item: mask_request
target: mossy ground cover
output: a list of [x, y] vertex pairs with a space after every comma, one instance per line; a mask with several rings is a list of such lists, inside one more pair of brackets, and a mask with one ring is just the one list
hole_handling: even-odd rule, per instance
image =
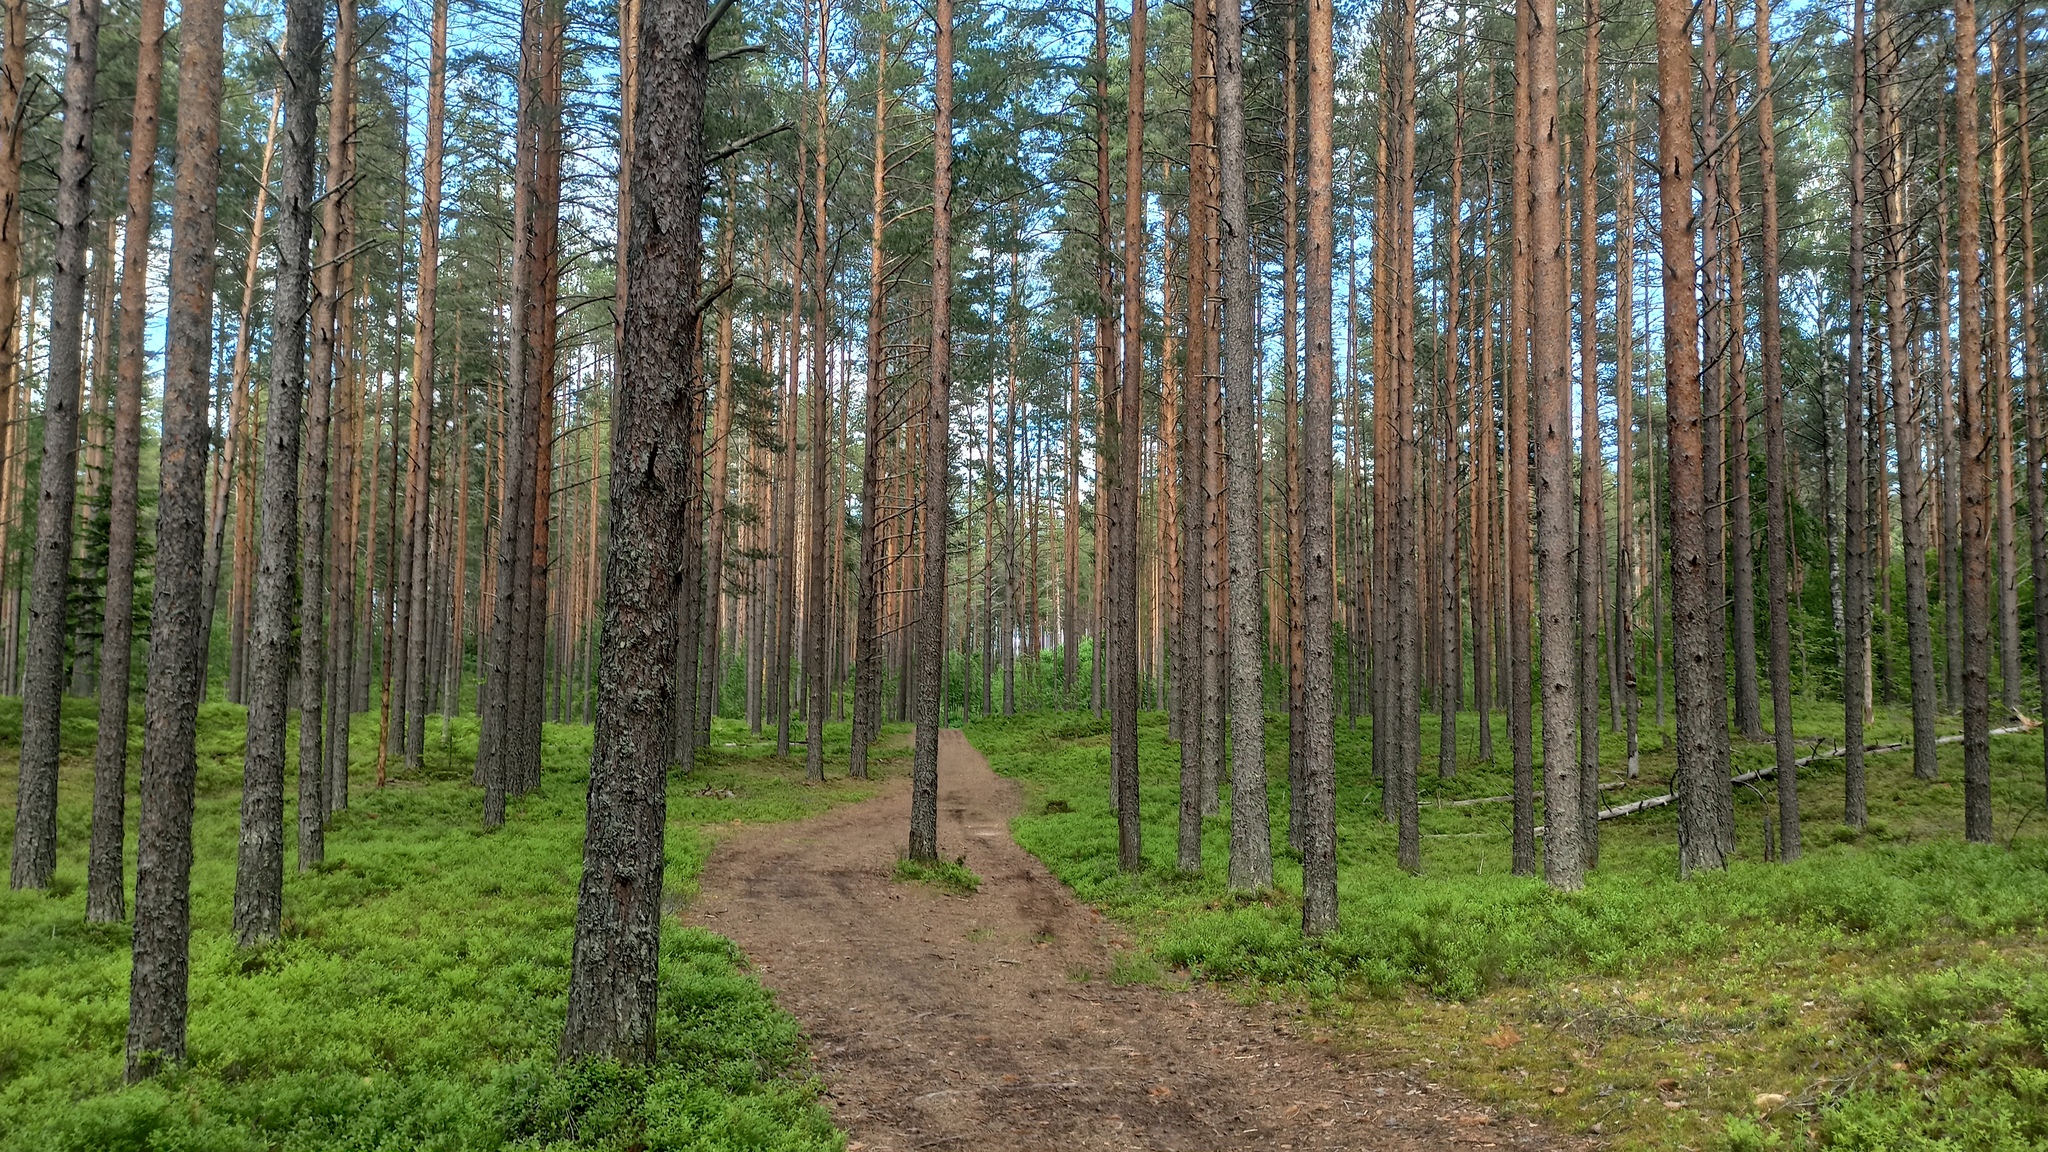
[[[189, 1067], [137, 1088], [120, 1086], [129, 968], [129, 929], [82, 922], [93, 725], [90, 701], [67, 701], [57, 882], [49, 893], [4, 893], [0, 908], [0, 1149], [363, 1149], [628, 1148], [810, 1150], [842, 1146], [818, 1102], [800, 1029], [749, 973], [741, 954], [722, 938], [669, 921], [663, 937], [659, 1062], [646, 1069], [557, 1067], [581, 849], [590, 729], [547, 726], [541, 790], [512, 804], [502, 831], [480, 831], [481, 794], [467, 783], [477, 738], [474, 719], [428, 723], [428, 754], [419, 771], [374, 787], [376, 715], [356, 718], [352, 805], [328, 832], [326, 866], [301, 876], [287, 858], [284, 939], [259, 951], [236, 950], [229, 933], [245, 718], [240, 708], [208, 704], [200, 720]], [[672, 903], [687, 901], [715, 836], [735, 824], [792, 819], [870, 794], [872, 786], [843, 780], [806, 788], [800, 763], [779, 763], [739, 725], [721, 722], [695, 774], [670, 783], [667, 888]], [[0, 790], [13, 797], [20, 704], [0, 700]], [[129, 887], [132, 894], [134, 798], [131, 770]], [[893, 750], [878, 758], [881, 773], [900, 772]], [[11, 839], [13, 804], [0, 817], [0, 838]], [[844, 729], [831, 734], [843, 765]]]
[[[1254, 900], [1226, 893], [1227, 817], [1206, 822], [1201, 876], [1174, 872], [1179, 753], [1158, 713], [1140, 723], [1146, 870], [1119, 875], [1107, 784], [1106, 724], [1082, 714], [975, 720], [968, 734], [998, 771], [1026, 781], [1030, 800], [1014, 826], [1018, 840], [1086, 898], [1125, 923], [1141, 946], [1184, 977], [1233, 983], [1247, 995], [1289, 998], [1307, 1007], [1319, 1038], [1414, 1064], [1509, 1113], [1603, 1135], [1622, 1148], [1819, 1146], [1866, 1149], [2036, 1149], [2048, 1145], [2048, 843], [2040, 734], [1993, 739], [1994, 847], [1961, 843], [1960, 746], [1942, 746], [1939, 782], [1916, 782], [1905, 753], [1869, 759], [1869, 824], [1860, 832], [1843, 826], [1841, 762], [1817, 762], [1800, 774], [1806, 855], [1791, 866], [1763, 862], [1764, 825], [1775, 817], [1774, 784], [1738, 789], [1741, 860], [1725, 873], [1678, 881], [1673, 808], [1603, 822], [1600, 867], [1582, 894], [1564, 895], [1509, 873], [1509, 806], [1447, 803], [1509, 792], [1505, 728], [1495, 716], [1496, 762], [1478, 761], [1476, 717], [1460, 717], [1457, 776], [1436, 778], [1436, 719], [1424, 722], [1422, 875], [1401, 873], [1370, 766], [1367, 724], [1340, 725], [1337, 752], [1341, 932], [1309, 942], [1298, 932], [1299, 863], [1285, 851], [1285, 722], [1268, 725], [1278, 889]], [[1673, 758], [1645, 700], [1640, 781], [1607, 794], [1611, 805], [1667, 791]], [[1794, 718], [1804, 752], [1840, 738], [1838, 707], [1800, 703]], [[1881, 709], [1870, 741], [1906, 740], [1907, 716]], [[1624, 754], [1602, 710], [1603, 761], [1612, 777]], [[1735, 742], [1742, 770], [1770, 763], [1770, 748]]]

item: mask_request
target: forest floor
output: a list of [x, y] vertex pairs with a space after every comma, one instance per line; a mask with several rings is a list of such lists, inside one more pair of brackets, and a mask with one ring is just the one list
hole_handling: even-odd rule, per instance
[[[229, 929], [243, 765], [244, 709], [215, 702], [200, 710], [192, 914], [189, 1063], [141, 1086], [121, 1085], [130, 962], [129, 925], [87, 925], [82, 918], [94, 740], [93, 700], [65, 700], [57, 880], [47, 892], [0, 891], [0, 1152], [293, 1152], [601, 1149], [611, 1152], [837, 1152], [844, 1142], [821, 1105], [800, 1025], [762, 988], [732, 943], [675, 922], [663, 933], [657, 1059], [650, 1067], [558, 1066], [591, 751], [589, 726], [546, 725], [541, 789], [511, 802], [503, 829], [481, 830], [481, 792], [469, 784], [477, 720], [430, 721], [424, 762], [410, 772], [394, 759], [388, 784], [375, 785], [377, 713], [355, 716], [352, 803], [329, 827], [324, 866], [300, 873], [287, 850], [283, 939], [256, 949], [237, 949]], [[694, 893], [697, 872], [717, 838], [762, 822], [793, 821], [866, 798], [906, 767], [900, 747], [875, 756], [876, 782], [845, 780], [844, 726], [839, 727], [827, 785], [805, 786], [801, 771], [738, 723], [723, 722], [693, 775], [670, 779], [667, 890], [678, 908]], [[20, 701], [0, 699], [0, 843], [11, 842]], [[139, 727], [132, 731], [127, 855], [132, 896]], [[297, 826], [288, 787], [286, 827]]]
[[[1297, 1014], [1295, 1030], [1439, 1082], [1516, 1125], [1532, 1121], [1622, 1150], [1802, 1148], [2022, 1152], [2048, 1147], [2048, 821], [2042, 818], [2043, 757], [2040, 731], [1992, 740], [1992, 795], [1997, 844], [1961, 842], [1960, 747], [1941, 746], [1939, 780], [1916, 781], [1906, 753], [1869, 757], [1867, 825], [1844, 826], [1842, 764], [1823, 760], [1800, 771], [1805, 853], [1795, 864], [1769, 863], [1763, 836], [1776, 811], [1772, 780], [1737, 789], [1737, 860], [1727, 871], [1678, 880], [1673, 807], [1603, 822], [1600, 864], [1583, 893], [1563, 894], [1509, 871], [1509, 805], [1481, 801], [1508, 791], [1506, 733], [1495, 716], [1496, 759], [1477, 756], [1475, 717], [1459, 715], [1457, 775], [1438, 778], [1435, 717], [1424, 722], [1421, 874], [1401, 872], [1370, 764], [1369, 724], [1339, 724], [1337, 746], [1340, 932], [1312, 941], [1299, 933], [1300, 860], [1286, 849], [1285, 719], [1274, 716], [1267, 730], [1276, 889], [1258, 899], [1227, 891], [1228, 811], [1204, 822], [1204, 869], [1184, 876], [1175, 867], [1179, 750], [1158, 713], [1140, 717], [1140, 772], [1145, 868], [1120, 874], [1107, 788], [1107, 723], [1082, 712], [974, 719], [965, 731], [998, 772], [1025, 788], [1014, 837], [1129, 944], [1122, 966]], [[1611, 805], [1666, 792], [1673, 756], [1644, 701], [1641, 778], [1621, 781], [1622, 747], [1600, 718]], [[1803, 753], [1840, 739], [1840, 705], [1798, 701], [1793, 719]], [[1904, 710], [1881, 708], [1868, 739], [1881, 744], [1909, 738]], [[1737, 772], [1770, 762], [1771, 748], [1735, 739]]]
[[1169, 980], [1120, 927], [1081, 903], [1009, 835], [1024, 790], [998, 777], [959, 731], [946, 730], [940, 749], [939, 848], [952, 865], [931, 884], [898, 865], [908, 825], [908, 781], [893, 779], [878, 797], [793, 823], [752, 827], [725, 838], [714, 849], [686, 918], [740, 944], [783, 1006], [804, 1023], [835, 1122], [850, 1134], [849, 1152], [910, 1152], [914, 1149], [1426, 1149], [1582, 1146], [1528, 1119], [1508, 1120], [1441, 1084], [1409, 1060], [1391, 1062], [1342, 1046], [1296, 1009], [1243, 1002], [1210, 987]]

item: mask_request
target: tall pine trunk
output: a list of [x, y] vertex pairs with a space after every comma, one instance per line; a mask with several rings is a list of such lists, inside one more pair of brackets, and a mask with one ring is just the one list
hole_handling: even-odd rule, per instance
[[1780, 309], [1779, 236], [1770, 28], [1771, 0], [1757, 0], [1755, 14], [1758, 95], [1755, 108], [1759, 140], [1761, 295], [1761, 384], [1765, 408], [1766, 496], [1766, 586], [1773, 721], [1772, 730], [1777, 777], [1779, 857], [1787, 862], [1798, 858], [1802, 847], [1791, 709], [1790, 595], [1788, 568], [1791, 561], [1790, 488], [1781, 361], [1782, 322]]
[[[1244, 58], [1241, 7], [1232, 0], [1218, 5], [1217, 95], [1223, 243], [1223, 387], [1227, 403], [1229, 534], [1229, 729], [1232, 755], [1229, 884], [1232, 891], [1257, 892], [1271, 885], [1272, 870], [1265, 762], [1263, 654], [1260, 639], [1263, 588], [1260, 569], [1260, 502], [1256, 464], [1260, 455], [1256, 388], [1257, 296], [1251, 250], [1245, 148]], [[1138, 460], [1120, 461], [1117, 501], [1130, 497], [1134, 519]], [[1130, 608], [1135, 608], [1135, 533], [1128, 554], [1118, 547], [1119, 576], [1129, 575]], [[1134, 160], [1130, 168], [1133, 213], [1143, 206]], [[1122, 387], [1136, 391], [1142, 378], [1131, 373]], [[1141, 304], [1142, 282], [1134, 279], [1132, 303]], [[1135, 707], [1132, 701], [1131, 750], [1135, 753]], [[1140, 347], [1132, 330], [1126, 344], [1134, 352]], [[1136, 689], [1135, 660], [1126, 693]], [[1143, 144], [1133, 128], [1133, 144]]]
[[[1108, 491], [1113, 568], [1112, 579], [1114, 612], [1108, 639], [1111, 746], [1117, 790], [1119, 868], [1128, 873], [1142, 868], [1137, 719], [1140, 693], [1138, 647], [1138, 494], [1143, 472], [1143, 415], [1146, 218], [1143, 180], [1146, 46], [1146, 0], [1133, 0], [1129, 24], [1129, 74], [1126, 131], [1122, 377], [1111, 412], [1116, 481]], [[1258, 782], [1258, 846], [1264, 846], [1267, 837], [1264, 807], [1265, 788], [1262, 760]], [[1270, 883], [1270, 848], [1265, 849], [1266, 874], [1259, 886]], [[1014, 396], [1015, 372], [1011, 371], [1011, 388]], [[1233, 847], [1233, 871], [1239, 857]]]
[[139, 796], [136, 905], [125, 1056], [125, 1079], [134, 1083], [183, 1062], [186, 1053], [193, 811], [197, 767], [196, 730], [206, 649], [199, 610], [206, 510], [204, 489], [211, 370], [224, 13], [220, 0], [187, 0], [181, 5], [176, 174], [173, 195], [158, 513]]
[[1331, 0], [1308, 0], [1307, 251], [1305, 274], [1306, 375], [1302, 441], [1303, 532], [1299, 560], [1303, 567], [1305, 655], [1302, 684], [1304, 729], [1303, 930], [1308, 935], [1328, 934], [1338, 928], [1335, 807], [1332, 618], [1333, 577], [1331, 479], [1334, 364], [1332, 341], [1332, 276], [1334, 229], [1334, 81], [1333, 18]]
[[924, 414], [922, 570], [916, 626], [917, 681], [911, 812], [908, 845], [909, 858], [920, 861], [937, 861], [938, 758], [943, 707], [947, 593], [946, 589], [950, 407], [952, 335], [951, 316], [953, 45], [952, 0], [936, 0], [934, 11], [934, 140], [930, 374]]
[[697, 460], [689, 454], [690, 439], [673, 434], [697, 421], [698, 332], [703, 184], [702, 126], [709, 32], [702, 0], [642, 0], [638, 23], [643, 98], [627, 111], [634, 123], [631, 188], [634, 237], [628, 257], [630, 284], [612, 430], [611, 529], [605, 562], [602, 636], [583, 871], [579, 892], [562, 1057], [648, 1063], [655, 1058], [666, 786], [675, 710], [676, 598], [700, 592], [676, 581]]
[[1726, 729], [1725, 676], [1713, 639], [1721, 624], [1717, 603], [1710, 599], [1705, 514], [1706, 490], [1695, 289], [1693, 178], [1692, 48], [1687, 28], [1690, 11], [1684, 0], [1657, 0], [1656, 19], [1659, 95], [1659, 167], [1668, 457], [1670, 480], [1674, 643], [1677, 656], [1677, 751], [1680, 800], [1680, 875], [1727, 865], [1712, 792], [1727, 779], [1721, 748]]
[[123, 851], [139, 487], [139, 471], [149, 244], [153, 221], [164, 15], [163, 0], [144, 0], [139, 12], [136, 84], [131, 120], [126, 229], [122, 251], [118, 383], [112, 432], [106, 599], [103, 607], [98, 737], [95, 746], [92, 827], [88, 859], [87, 921], [109, 924], [123, 919], [125, 901]]
[[320, 90], [321, 9], [318, 0], [292, 0], [288, 8], [283, 80], [284, 106], [277, 230], [279, 251], [270, 376], [263, 433], [264, 451], [250, 697], [233, 915], [237, 943], [247, 948], [276, 939], [280, 931], [283, 872], [283, 780], [293, 633], [298, 609], [293, 568], [298, 540], [300, 438], [310, 300], [312, 210], [314, 197], [314, 136]]
[[56, 228], [39, 490], [29, 594], [30, 617], [22, 694], [23, 704], [18, 800], [10, 882], [14, 890], [49, 887], [56, 862], [58, 768], [65, 662], [67, 609], [77, 477], [80, 396], [83, 374], [85, 284], [93, 169], [93, 121], [96, 102], [100, 0], [71, 0], [68, 11], [67, 51], [55, 201]]
[[1957, 0], [1954, 9], [1955, 92], [1957, 157], [1959, 310], [1958, 316], [1960, 476], [1960, 536], [1963, 632], [1962, 687], [1964, 766], [1965, 836], [1972, 842], [1990, 842], [1993, 832], [1990, 791], [1989, 688], [1992, 643], [1989, 592], [1992, 521], [1989, 463], [1992, 441], [1990, 406], [1985, 387], [1983, 314], [1979, 281], [1982, 254], [1977, 79], [1976, 15], [1974, 0]]

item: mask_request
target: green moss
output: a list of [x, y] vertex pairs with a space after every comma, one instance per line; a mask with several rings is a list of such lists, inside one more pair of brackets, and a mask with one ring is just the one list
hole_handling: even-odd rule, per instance
[[[475, 721], [456, 720], [445, 743], [434, 719], [422, 769], [375, 786], [375, 715], [356, 718], [352, 805], [329, 829], [325, 865], [287, 874], [284, 939], [253, 953], [235, 949], [229, 932], [244, 719], [240, 708], [209, 704], [201, 713], [199, 798], [196, 812], [189, 1065], [148, 1085], [121, 1086], [129, 965], [128, 926], [85, 926], [82, 896], [92, 740], [67, 741], [60, 785], [60, 890], [0, 896], [0, 1149], [342, 1149], [649, 1148], [815, 1150], [842, 1146], [818, 1101], [800, 1029], [754, 978], [730, 942], [669, 921], [662, 943], [658, 1060], [650, 1067], [558, 1066], [591, 740], [587, 728], [546, 726], [541, 790], [513, 802], [504, 829], [482, 832], [480, 793], [467, 784]], [[841, 780], [806, 788], [800, 766], [777, 761], [740, 726], [720, 723], [696, 773], [670, 781], [667, 884], [672, 904], [687, 900], [715, 837], [736, 824], [792, 819], [871, 794], [874, 784]], [[128, 858], [132, 864], [136, 803], [131, 790]], [[12, 792], [12, 756], [0, 785]], [[0, 835], [12, 834], [10, 805]]]
[[[2022, 1059], [2006, 1040], [2024, 1038], [2048, 940], [2048, 824], [2021, 819], [2041, 797], [2039, 736], [1994, 740], [1993, 797], [1998, 845], [1961, 842], [1960, 748], [1941, 747], [1941, 781], [1916, 782], [1906, 753], [1869, 758], [1870, 825], [1844, 829], [1840, 762], [1819, 762], [1801, 772], [1806, 852], [1796, 864], [1765, 863], [1765, 828], [1775, 820], [1774, 784], [1737, 790], [1738, 860], [1729, 870], [1682, 882], [1676, 877], [1675, 811], [1669, 807], [1603, 823], [1600, 866], [1581, 893], [1564, 894], [1509, 872], [1510, 806], [1448, 803], [1509, 793], [1506, 729], [1495, 717], [1496, 764], [1478, 760], [1476, 717], [1460, 716], [1458, 774], [1436, 777], [1436, 722], [1424, 723], [1423, 875], [1410, 877], [1395, 865], [1394, 830], [1380, 819], [1367, 727], [1339, 724], [1336, 758], [1341, 931], [1313, 941], [1299, 931], [1299, 860], [1286, 852], [1285, 719], [1267, 728], [1277, 889], [1267, 900], [1234, 899], [1227, 890], [1228, 815], [1204, 822], [1204, 870], [1189, 877], [1175, 870], [1179, 762], [1161, 715], [1140, 719], [1140, 795], [1147, 867], [1131, 875], [1118, 871], [1105, 736], [1086, 720], [1057, 716], [977, 720], [968, 733], [998, 771], [1024, 781], [1030, 800], [1012, 830], [1063, 881], [1124, 924], [1141, 950], [1194, 978], [1238, 983], [1247, 993], [1306, 999], [1366, 1045], [1410, 1054], [1480, 1097], [1648, 1147], [1749, 1140], [1730, 1117], [1758, 1126], [1756, 1139], [1864, 1140], [1855, 1147], [1916, 1147], [1903, 1134], [1944, 1124], [1941, 1097], [1988, 1099], [1981, 1135], [1954, 1148], [2038, 1148], [2032, 1129], [1995, 1118], [2038, 1111], [2038, 1050]], [[1893, 1059], [1852, 1001], [1867, 989], [1960, 952], [2004, 961], [2028, 979], [1999, 983], [2007, 1024], [1966, 1034], [1970, 1076], [1943, 1073], [1941, 1092], [1859, 1070]], [[1612, 805], [1667, 791], [1673, 755], [1645, 705], [1640, 779], [1606, 793]], [[1804, 704], [1793, 717], [1803, 750], [1840, 739], [1840, 707]], [[1904, 739], [1907, 717], [1881, 709], [1870, 740]], [[1613, 782], [1626, 753], [1602, 717], [1603, 761]], [[1652, 1086], [1667, 1071], [1691, 1086], [1676, 1110]], [[1769, 764], [1771, 748], [1736, 742], [1738, 771]], [[1795, 1105], [1758, 1118], [1752, 1096], [1782, 1091]]]

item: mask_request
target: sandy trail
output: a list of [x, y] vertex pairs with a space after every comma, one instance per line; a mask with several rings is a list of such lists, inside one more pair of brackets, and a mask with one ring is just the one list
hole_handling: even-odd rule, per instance
[[1383, 1068], [1296, 1035], [1287, 1016], [1201, 988], [1175, 991], [1110, 983], [1116, 927], [1080, 903], [1007, 833], [1021, 794], [1015, 782], [998, 778], [960, 732], [948, 730], [941, 742], [940, 845], [945, 857], [961, 856], [983, 880], [978, 893], [966, 898], [890, 878], [908, 831], [908, 782], [894, 780], [879, 797], [804, 821], [746, 829], [716, 847], [688, 918], [738, 942], [809, 1034], [834, 1120], [851, 1134], [852, 1152], [908, 1152], [925, 1149], [1422, 1149], [1581, 1146], [1520, 1121], [1503, 1120], [1412, 1071]]

